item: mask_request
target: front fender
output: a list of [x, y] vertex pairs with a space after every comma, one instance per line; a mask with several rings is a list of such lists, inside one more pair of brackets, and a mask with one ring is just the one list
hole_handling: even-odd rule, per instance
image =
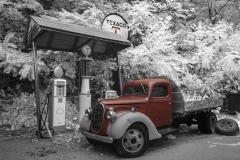
[[114, 139], [118, 139], [121, 138], [126, 131], [130, 125], [136, 122], [140, 122], [144, 123], [148, 130], [149, 134], [149, 140], [160, 138], [162, 137], [162, 135], [158, 133], [157, 129], [156, 128], [150, 119], [145, 115], [139, 112], [123, 112], [125, 113], [121, 113], [116, 116], [116, 120], [115, 121], [110, 123], [108, 127], [107, 132], [108, 136]]
[[87, 131], [88, 132], [90, 127], [91, 121], [89, 118], [84, 115], [81, 120], [80, 123], [80, 129], [84, 131]]

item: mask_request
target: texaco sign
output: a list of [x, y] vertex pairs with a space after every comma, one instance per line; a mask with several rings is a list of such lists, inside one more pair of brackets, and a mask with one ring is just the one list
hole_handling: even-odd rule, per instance
[[113, 32], [120, 35], [125, 38], [128, 39], [128, 27], [127, 22], [122, 16], [115, 13], [112, 13], [108, 15], [104, 18], [103, 22], [102, 27], [103, 30]]

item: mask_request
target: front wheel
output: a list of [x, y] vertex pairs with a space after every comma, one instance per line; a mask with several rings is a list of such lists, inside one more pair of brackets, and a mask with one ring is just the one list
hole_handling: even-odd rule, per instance
[[134, 124], [132, 125], [131, 125], [120, 139], [116, 139], [114, 140], [114, 144], [115, 148], [120, 155], [120, 156], [129, 158], [138, 157], [142, 155], [146, 150], [148, 146], [149, 136], [148, 131], [145, 126], [144, 126], [140, 124]]

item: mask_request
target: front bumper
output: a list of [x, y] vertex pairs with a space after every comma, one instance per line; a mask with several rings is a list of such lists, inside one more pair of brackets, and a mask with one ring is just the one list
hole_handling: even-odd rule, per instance
[[101, 136], [94, 134], [81, 130], [80, 129], [81, 134], [89, 138], [99, 141], [107, 143], [112, 143], [113, 141], [114, 140], [110, 137]]

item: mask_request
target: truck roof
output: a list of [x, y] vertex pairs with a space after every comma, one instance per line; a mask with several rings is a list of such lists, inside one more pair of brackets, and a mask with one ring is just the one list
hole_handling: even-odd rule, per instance
[[125, 84], [126, 86], [126, 84], [129, 85], [133, 85], [135, 82], [135, 84], [138, 83], [136, 84], [144, 83], [151, 84], [160, 83], [158, 82], [163, 83], [170, 83], [172, 90], [172, 92], [180, 92], [180, 88], [178, 86], [173, 80], [166, 76], [155, 76], [157, 77], [152, 77], [144, 79], [142, 79], [131, 81]]
[[149, 84], [152, 83], [150, 84], [155, 83], [160, 83], [158, 82], [163, 83], [169, 83], [169, 80], [160, 78], [146, 78], [148, 79], [143, 79], [135, 80], [125, 83], [129, 85], [144, 83], [147, 84], [145, 83]]

